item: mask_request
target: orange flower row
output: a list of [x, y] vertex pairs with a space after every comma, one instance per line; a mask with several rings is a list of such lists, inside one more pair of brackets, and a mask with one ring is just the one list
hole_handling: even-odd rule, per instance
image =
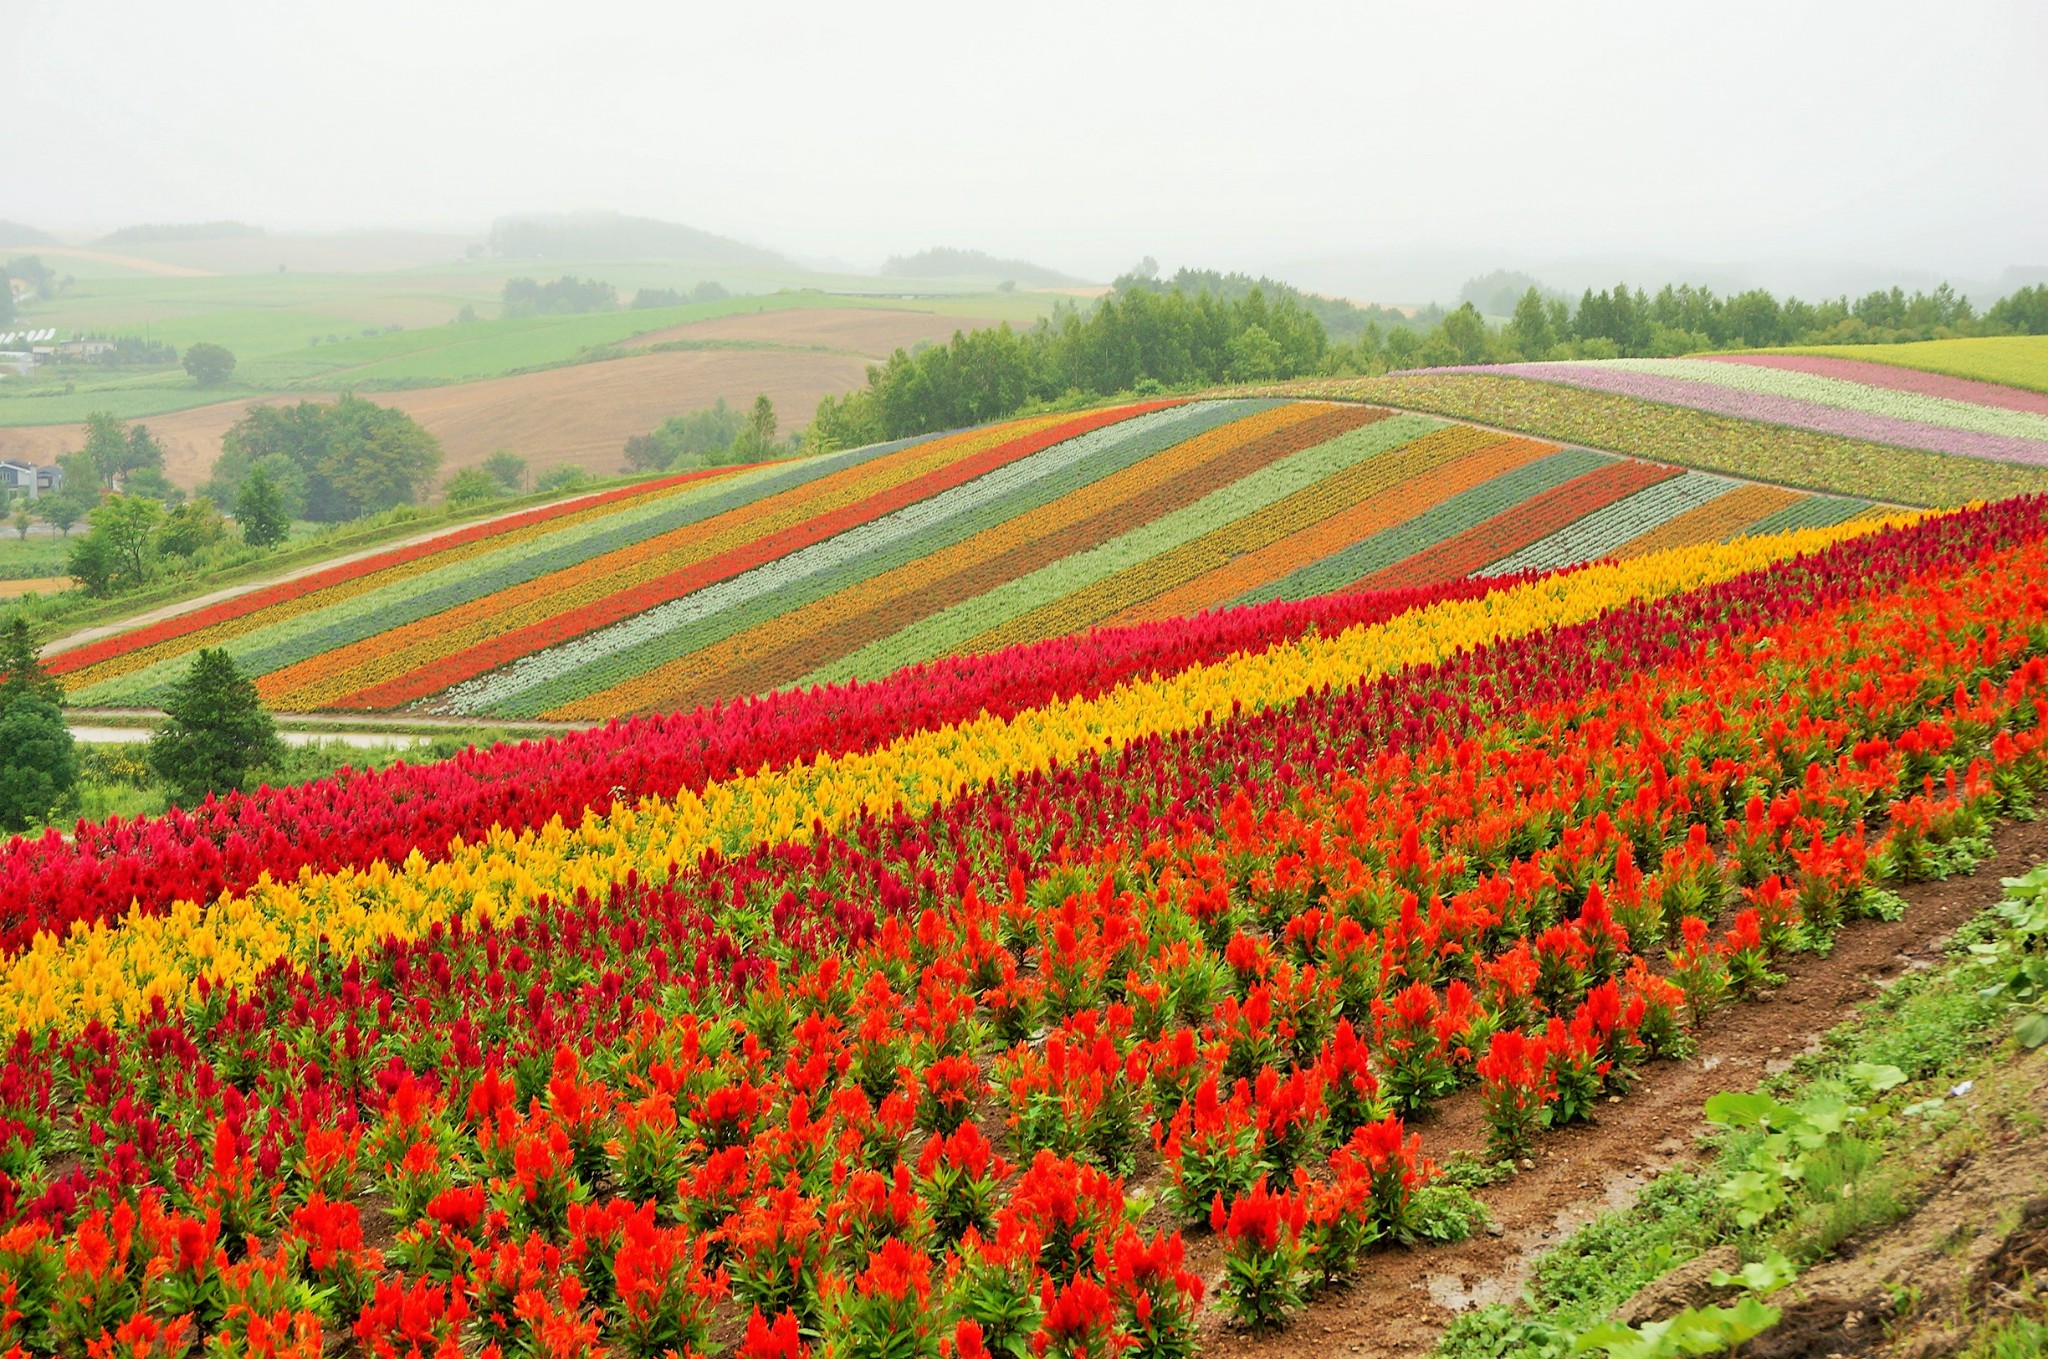
[[1724, 541], [1766, 516], [1808, 498], [1807, 493], [1774, 486], [1747, 483], [1652, 528], [1621, 545], [1610, 555], [1620, 561], [1669, 548], [1694, 543]]
[[1219, 426], [1109, 475], [1026, 515], [1006, 520], [926, 558], [898, 567], [549, 713], [562, 719], [636, 711], [651, 707], [686, 708], [734, 695], [769, 691], [914, 621], [1171, 509], [1284, 453], [1381, 418], [1385, 412], [1302, 403], [1276, 408]]
[[279, 670], [261, 678], [257, 687], [267, 702], [286, 710], [301, 711], [327, 706], [353, 692], [431, 664], [441, 657], [709, 558], [829, 510], [839, 508], [1000, 443], [1048, 421], [1043, 419], [987, 428], [927, 441], [703, 520]]
[[1105, 626], [1121, 626], [1195, 613], [1227, 603], [1245, 591], [1281, 579], [1297, 569], [1408, 520], [1498, 475], [1557, 451], [1556, 446], [1536, 440], [1491, 436], [1494, 441], [1473, 451], [1457, 441], [1431, 436], [1376, 460], [1383, 482], [1346, 504], [1332, 504], [1328, 515], [1236, 556], [1152, 598], [1133, 605], [1103, 621]]

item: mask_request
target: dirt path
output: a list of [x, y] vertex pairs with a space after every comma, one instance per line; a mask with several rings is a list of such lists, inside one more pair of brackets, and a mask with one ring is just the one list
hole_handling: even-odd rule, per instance
[[[430, 734], [367, 731], [319, 732], [280, 730], [277, 737], [287, 746], [306, 746], [316, 744], [338, 744], [357, 749], [374, 750], [415, 747], [434, 740]], [[75, 741], [87, 744], [139, 744], [150, 739], [152, 731], [144, 727], [111, 727], [81, 725], [69, 727]]]
[[[554, 722], [519, 719], [487, 720], [421, 715], [361, 714], [320, 714], [305, 715], [275, 714], [279, 727], [318, 737], [338, 728], [385, 736], [419, 735], [423, 730], [466, 730], [487, 729], [543, 735], [552, 735], [587, 730], [603, 724], [594, 722]], [[118, 722], [151, 722], [165, 717], [161, 709], [65, 708], [69, 718]]]
[[[1724, 1090], [1745, 1090], [1780, 1070], [1904, 971], [1929, 967], [1941, 958], [1941, 943], [1959, 925], [2001, 897], [2000, 880], [2048, 856], [2048, 820], [2004, 826], [1993, 837], [1999, 853], [1972, 875], [1903, 889], [1909, 908], [1900, 922], [1865, 921], [1844, 928], [1830, 957], [1801, 956], [1785, 966], [1788, 983], [1765, 995], [1728, 1006], [1710, 1021], [1693, 1058], [1648, 1066], [1637, 1086], [1599, 1121], [1542, 1136], [1532, 1169], [1480, 1194], [1499, 1232], [1448, 1246], [1374, 1254], [1352, 1284], [1310, 1305], [1285, 1333], [1257, 1340], [1226, 1326], [1214, 1309], [1208, 1311], [1204, 1353], [1280, 1359], [1318, 1359], [1332, 1355], [1377, 1359], [1426, 1355], [1457, 1312], [1517, 1297], [1536, 1257], [1605, 1209], [1626, 1205], [1657, 1173], [1688, 1160], [1697, 1137], [1708, 1129], [1700, 1110], [1707, 1097]], [[1485, 1130], [1476, 1094], [1468, 1090], [1411, 1124], [1432, 1158], [1484, 1147]], [[1191, 1241], [1191, 1267], [1200, 1268], [1214, 1293], [1222, 1259], [1216, 1241], [1205, 1236]]]
[[536, 505], [525, 505], [518, 509], [442, 527], [409, 537], [320, 560], [314, 563], [172, 603], [107, 624], [92, 626], [50, 641], [41, 650], [45, 658], [108, 636], [174, 618], [236, 597], [390, 551], [426, 542], [535, 509]]

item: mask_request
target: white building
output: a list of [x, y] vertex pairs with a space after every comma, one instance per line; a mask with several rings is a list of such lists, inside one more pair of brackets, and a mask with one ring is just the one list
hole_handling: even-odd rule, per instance
[[40, 465], [14, 460], [0, 460], [0, 485], [16, 493], [25, 493], [30, 499], [61, 489], [64, 476], [63, 469], [53, 465]]

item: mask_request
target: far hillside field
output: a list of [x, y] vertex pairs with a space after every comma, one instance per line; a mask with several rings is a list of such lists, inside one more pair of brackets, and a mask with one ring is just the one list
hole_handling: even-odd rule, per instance
[[[564, 464], [613, 473], [625, 439], [720, 398], [740, 405], [765, 392], [795, 422], [806, 418], [821, 396], [855, 388], [871, 361], [978, 326], [1033, 324], [1060, 300], [1057, 294], [967, 290], [943, 280], [892, 280], [654, 263], [462, 260], [460, 241], [446, 241], [449, 261], [382, 273], [206, 273], [201, 264], [250, 260], [265, 247], [289, 254], [292, 238], [153, 246], [157, 259], [84, 249], [39, 248], [50, 268], [75, 276], [60, 297], [24, 307], [17, 323], [72, 334], [129, 335], [182, 350], [199, 341], [225, 345], [238, 359], [230, 381], [202, 389], [175, 362], [116, 368], [93, 364], [44, 365], [30, 379], [0, 379], [0, 457], [49, 462], [81, 445], [83, 420], [96, 410], [145, 421], [166, 446], [169, 476], [187, 489], [205, 481], [224, 432], [252, 403], [324, 399], [348, 389], [409, 411], [444, 443], [446, 472], [469, 466], [502, 447], [525, 457], [538, 473]], [[599, 277], [617, 288], [622, 309], [574, 315], [500, 317], [500, 297], [508, 277]], [[634, 310], [627, 306], [641, 287], [689, 291], [708, 281], [736, 294], [716, 300]], [[402, 241], [352, 257], [340, 243], [324, 242], [313, 257], [332, 266], [348, 259], [407, 259]]]

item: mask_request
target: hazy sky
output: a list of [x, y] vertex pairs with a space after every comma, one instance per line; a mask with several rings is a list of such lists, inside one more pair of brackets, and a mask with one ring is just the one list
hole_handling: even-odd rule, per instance
[[2048, 259], [2048, 3], [2004, 3], [1434, 3], [945, 3], [451, 3], [0, 0], [0, 74], [12, 128], [0, 148], [0, 216], [59, 230], [230, 216], [281, 229], [402, 224], [477, 230], [500, 212], [605, 207], [684, 221], [791, 252], [863, 263], [938, 242], [1026, 256], [1099, 277], [1149, 252], [1166, 261], [1267, 267], [1329, 255], [1471, 249], [1524, 257], [1632, 254], [1703, 260], [1792, 259], [1911, 267], [1980, 276]]

